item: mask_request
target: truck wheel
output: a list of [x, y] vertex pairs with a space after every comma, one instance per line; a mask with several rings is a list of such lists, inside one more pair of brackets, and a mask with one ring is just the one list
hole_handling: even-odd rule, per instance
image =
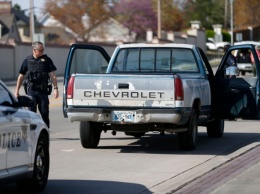
[[50, 160], [49, 155], [49, 149], [48, 140], [46, 136], [42, 134], [38, 141], [35, 154], [34, 162], [34, 166], [32, 178], [28, 180], [22, 181], [17, 182], [17, 184], [18, 188], [24, 191], [36, 192], [40, 192], [43, 191], [46, 185], [48, 180], [49, 168], [49, 164]]
[[208, 137], [213, 138], [219, 138], [223, 136], [224, 130], [224, 119], [216, 119], [212, 121], [210, 121], [207, 125], [207, 131]]
[[195, 110], [192, 110], [188, 125], [188, 127], [187, 131], [183, 132], [181, 132], [177, 133], [178, 142], [179, 146], [182, 150], [191, 150], [195, 149], [196, 145], [197, 136], [198, 128], [197, 118], [197, 114]]
[[99, 125], [95, 123], [92, 122], [82, 121], [80, 123], [80, 137], [81, 143], [84, 148], [96, 148], [98, 146], [100, 139], [101, 131], [98, 127]]

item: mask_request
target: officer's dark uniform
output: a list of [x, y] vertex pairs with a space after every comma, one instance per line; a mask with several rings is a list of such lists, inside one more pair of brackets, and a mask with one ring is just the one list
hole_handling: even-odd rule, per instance
[[49, 118], [49, 102], [48, 95], [49, 91], [48, 87], [49, 79], [49, 73], [56, 70], [57, 69], [50, 58], [46, 55], [44, 55], [36, 59], [33, 55], [29, 55], [23, 62], [21, 68], [19, 72], [20, 74], [25, 75], [25, 81], [27, 81], [27, 94], [34, 97], [36, 101], [36, 105], [32, 107], [28, 108], [32, 111], [37, 112], [37, 105], [42, 117], [42, 118], [49, 128], [50, 123]]
[[227, 67], [233, 66], [237, 64], [236, 59], [231, 53], [230, 53], [226, 62]]

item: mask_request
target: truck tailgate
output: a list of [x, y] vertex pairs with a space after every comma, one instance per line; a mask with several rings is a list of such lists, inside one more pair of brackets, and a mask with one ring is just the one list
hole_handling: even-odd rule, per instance
[[116, 107], [121, 108], [125, 107], [138, 108], [151, 108], [155, 107], [166, 108], [175, 108], [174, 91], [174, 79], [173, 75], [137, 75], [97, 74], [75, 74], [74, 91], [74, 95], [72, 99], [68, 99], [68, 106], [82, 107]]

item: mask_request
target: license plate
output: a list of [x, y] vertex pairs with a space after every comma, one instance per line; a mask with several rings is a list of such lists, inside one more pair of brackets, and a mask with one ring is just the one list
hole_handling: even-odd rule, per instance
[[126, 122], [132, 122], [134, 121], [134, 117], [135, 113], [131, 111], [113, 111], [112, 116], [113, 114], [113, 121]]

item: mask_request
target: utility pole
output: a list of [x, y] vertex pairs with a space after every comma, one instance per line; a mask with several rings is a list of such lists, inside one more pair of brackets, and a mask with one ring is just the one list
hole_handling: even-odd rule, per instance
[[224, 29], [227, 29], [227, 23], [228, 19], [227, 21], [228, 17], [228, 0], [225, 0], [225, 14], [224, 18], [225, 16], [224, 21]]
[[33, 29], [35, 29], [34, 24], [34, 4], [33, 0], [30, 0], [30, 32], [31, 42], [33, 42], [34, 34], [35, 34], [35, 30]]
[[159, 40], [161, 37], [161, 0], [157, 0], [157, 21], [158, 19], [157, 26], [157, 36]]
[[233, 37], [233, 1], [235, 0], [230, 0], [230, 11], [231, 9], [230, 16], [231, 16], [230, 18], [231, 22], [230, 20], [231, 30], [231, 45], [232, 47], [234, 42]]

